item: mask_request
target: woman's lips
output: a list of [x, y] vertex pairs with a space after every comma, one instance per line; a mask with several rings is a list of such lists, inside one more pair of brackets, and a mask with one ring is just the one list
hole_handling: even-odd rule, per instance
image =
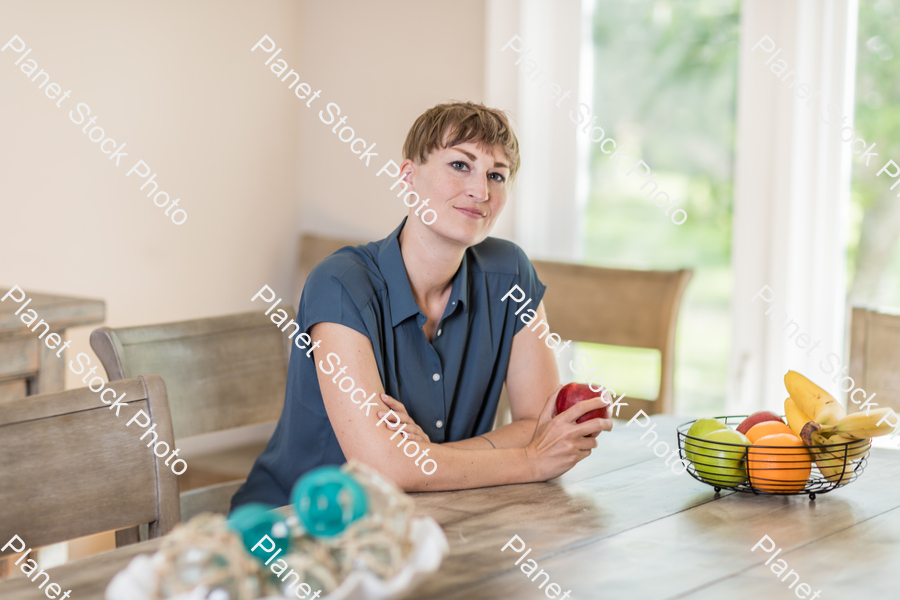
[[459, 211], [466, 216], [470, 218], [479, 219], [484, 218], [484, 214], [479, 211], [472, 209], [468, 209], [461, 207], [454, 207]]

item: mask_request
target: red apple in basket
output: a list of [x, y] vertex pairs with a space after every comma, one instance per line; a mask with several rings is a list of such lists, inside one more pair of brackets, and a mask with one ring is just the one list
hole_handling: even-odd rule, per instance
[[[556, 400], [556, 406], [557, 414], [561, 413], [578, 403], [584, 400], [598, 397], [607, 390], [601, 388], [600, 392], [596, 392], [591, 389], [589, 385], [576, 383], [565, 384], [559, 391]], [[588, 420], [598, 418], [609, 418], [610, 407], [607, 405], [599, 409], [590, 411], [578, 418], [576, 422], [581, 423]]]
[[759, 423], [770, 421], [778, 421], [784, 423], [784, 421], [777, 415], [769, 411], [758, 411], [748, 416], [736, 427], [736, 431], [745, 435], [750, 428]]

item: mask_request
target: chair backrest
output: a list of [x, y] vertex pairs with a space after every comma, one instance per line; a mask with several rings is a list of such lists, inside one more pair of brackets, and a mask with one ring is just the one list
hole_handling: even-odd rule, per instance
[[622, 409], [618, 416], [629, 418], [642, 409], [647, 414], [672, 413], [675, 334], [680, 303], [685, 289], [692, 275], [692, 270], [653, 271], [615, 269], [556, 262], [532, 261], [539, 278], [547, 287], [543, 300], [553, 332], [558, 333], [562, 339], [620, 346], [655, 349], [661, 352], [660, 387], [656, 399], [644, 399], [627, 396], [628, 407]]
[[[900, 316], [883, 313], [861, 307], [854, 307], [852, 311], [850, 343], [850, 369], [849, 374], [856, 386], [864, 389], [867, 396], [876, 393], [876, 398], [872, 401], [880, 407], [890, 407], [900, 415]], [[852, 412], [855, 405], [850, 404], [848, 409]], [[857, 393], [857, 399], [862, 399], [861, 395]]]
[[119, 416], [100, 400], [99, 393], [84, 388], [12, 400], [0, 404], [0, 539], [7, 540], [17, 535], [33, 548], [110, 530], [117, 530], [117, 545], [138, 541], [138, 526], [149, 523], [149, 538], [167, 534], [180, 520], [179, 493], [176, 475], [159, 460], [140, 437], [146, 430], [140, 427], [143, 417], [130, 426], [125, 425], [140, 409], [151, 418], [160, 439], [172, 442], [173, 436], [164, 383], [158, 375], [148, 375], [110, 384], [117, 398], [125, 394]]
[[348, 246], [355, 246], [367, 243], [367, 241], [338, 238], [324, 237], [305, 233], [301, 238], [297, 263], [298, 265], [294, 299], [299, 301], [304, 284], [312, 269], [323, 260], [341, 248]]
[[[270, 318], [277, 313], [277, 308], [267, 316], [262, 311], [172, 323], [124, 328], [101, 328], [93, 331], [90, 340], [111, 381], [149, 373], [159, 373], [166, 381], [175, 439], [277, 420], [281, 413], [286, 385], [288, 360], [287, 337], [295, 328], [292, 324], [284, 334]], [[291, 321], [295, 312], [290, 306], [281, 305]]]

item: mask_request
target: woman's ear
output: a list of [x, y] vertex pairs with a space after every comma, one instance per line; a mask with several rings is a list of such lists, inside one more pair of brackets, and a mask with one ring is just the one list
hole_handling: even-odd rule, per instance
[[400, 175], [399, 173], [400, 180], [412, 184], [412, 176], [416, 168], [415, 164], [412, 160], [408, 159], [404, 159], [400, 165]]

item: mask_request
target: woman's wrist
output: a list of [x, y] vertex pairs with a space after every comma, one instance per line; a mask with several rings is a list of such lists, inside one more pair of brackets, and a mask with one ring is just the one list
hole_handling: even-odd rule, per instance
[[521, 419], [493, 430], [483, 435], [490, 436], [489, 442], [497, 449], [522, 448], [531, 442], [533, 437], [536, 424], [536, 420], [532, 419]]
[[482, 436], [477, 436], [453, 442], [446, 442], [439, 444], [443, 447], [452, 448], [462, 450], [488, 450], [492, 449], [488, 440]]
[[528, 445], [521, 448], [523, 465], [523, 472], [526, 484], [527, 483], [543, 481], [539, 476], [536, 463], [533, 456], [533, 449]]

